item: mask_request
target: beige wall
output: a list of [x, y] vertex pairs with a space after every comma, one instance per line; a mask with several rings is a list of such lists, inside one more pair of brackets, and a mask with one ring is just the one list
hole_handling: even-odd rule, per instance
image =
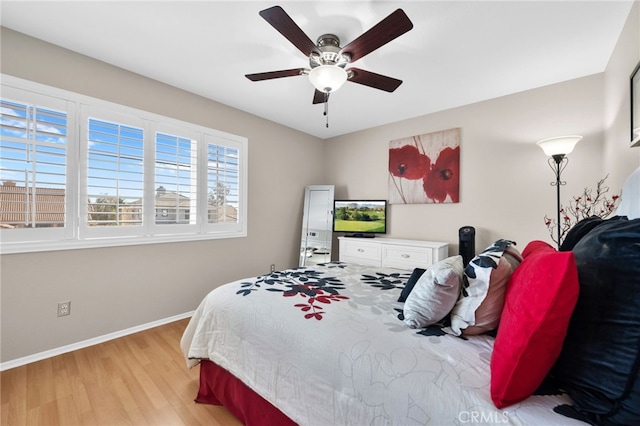
[[451, 243], [450, 254], [457, 254], [458, 228], [468, 225], [476, 227], [476, 249], [481, 250], [498, 238], [513, 239], [521, 249], [532, 239], [550, 240], [543, 219], [546, 214], [554, 215], [556, 198], [554, 187], [549, 186], [554, 176], [547, 163], [547, 158], [535, 142], [544, 138], [569, 134], [580, 134], [585, 137], [575, 148], [562, 178], [568, 183], [562, 190], [566, 197], [601, 178], [603, 79], [601, 74], [424, 116], [328, 140], [326, 153], [328, 172], [335, 180], [337, 197], [362, 197], [387, 198], [388, 182], [388, 146], [390, 140], [457, 127], [462, 128], [460, 202], [455, 204], [391, 205], [389, 211], [391, 237], [429, 239]]
[[605, 138], [605, 148], [603, 152], [604, 168], [610, 175], [610, 183], [612, 187], [621, 187], [627, 177], [640, 163], [640, 147], [629, 149], [630, 133], [630, 98], [629, 81], [631, 73], [640, 60], [640, 1], [635, 1], [623, 31], [608, 64], [605, 74], [605, 114], [604, 118]]
[[[477, 228], [476, 248], [480, 250], [497, 238], [513, 238], [521, 249], [532, 239], [550, 240], [542, 218], [555, 209], [555, 189], [548, 184], [553, 178], [545, 157], [534, 142], [543, 138], [575, 133], [585, 136], [572, 154], [564, 175], [563, 200], [609, 173], [612, 190], [618, 190], [627, 174], [640, 165], [640, 148], [628, 148], [628, 76], [640, 57], [640, 7], [636, 3], [605, 73], [429, 115], [323, 141], [245, 113], [5, 29], [1, 33], [1, 72], [245, 136], [249, 139], [249, 237], [241, 239], [25, 254], [3, 255], [1, 261], [1, 363], [7, 361], [193, 310], [210, 288], [228, 281], [265, 272], [272, 262], [280, 268], [296, 265], [305, 184], [336, 184], [336, 198], [357, 197], [387, 198], [387, 162], [388, 142], [393, 139], [455, 127], [462, 128], [461, 161], [461, 195], [459, 204], [431, 205], [395, 205], [390, 207], [390, 237], [442, 240], [452, 243], [451, 253], [457, 253], [457, 233], [460, 226], [471, 225]], [[56, 319], [56, 303], [61, 300], [72, 300], [72, 316]]]
[[[297, 265], [305, 185], [324, 184], [323, 142], [316, 138], [248, 114], [54, 46], [3, 28], [1, 38], [1, 72], [206, 126], [248, 138], [249, 182], [248, 238], [24, 254], [3, 255], [0, 260], [1, 276], [1, 362], [7, 361], [187, 312], [194, 310], [203, 296], [215, 286], [228, 281], [267, 272], [273, 262], [279, 269]], [[72, 315], [62, 318], [56, 318], [57, 301], [72, 300]]]

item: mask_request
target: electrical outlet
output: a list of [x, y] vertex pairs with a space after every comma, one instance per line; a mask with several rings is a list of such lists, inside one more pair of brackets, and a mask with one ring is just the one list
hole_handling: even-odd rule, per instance
[[58, 305], [57, 315], [58, 317], [70, 315], [70, 306], [71, 302], [70, 301], [66, 301], [64, 302], [59, 302]]
[[272, 273], [275, 272], [275, 264], [271, 264], [270, 266], [270, 270]]

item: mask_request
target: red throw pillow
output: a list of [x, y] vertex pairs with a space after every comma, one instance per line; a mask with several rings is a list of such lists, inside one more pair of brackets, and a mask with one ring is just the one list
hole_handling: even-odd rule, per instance
[[496, 407], [501, 408], [514, 404], [527, 398], [539, 387], [560, 354], [571, 316], [577, 301], [579, 290], [577, 268], [572, 252], [558, 252], [546, 242], [532, 240], [522, 252], [524, 260], [513, 273], [508, 283], [505, 298], [505, 303], [491, 359], [491, 396]]

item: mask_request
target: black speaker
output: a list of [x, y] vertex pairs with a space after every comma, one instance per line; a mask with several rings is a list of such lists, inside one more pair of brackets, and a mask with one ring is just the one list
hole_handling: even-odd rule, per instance
[[464, 226], [459, 229], [459, 254], [463, 257], [463, 261], [465, 268], [475, 255], [475, 228], [470, 226]]

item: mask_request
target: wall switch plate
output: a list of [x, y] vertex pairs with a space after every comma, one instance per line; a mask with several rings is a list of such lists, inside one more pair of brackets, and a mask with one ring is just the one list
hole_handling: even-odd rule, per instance
[[270, 270], [271, 272], [275, 272], [275, 264], [271, 264], [270, 266]]
[[66, 301], [64, 302], [59, 302], [58, 305], [57, 315], [58, 317], [70, 315], [70, 301]]

